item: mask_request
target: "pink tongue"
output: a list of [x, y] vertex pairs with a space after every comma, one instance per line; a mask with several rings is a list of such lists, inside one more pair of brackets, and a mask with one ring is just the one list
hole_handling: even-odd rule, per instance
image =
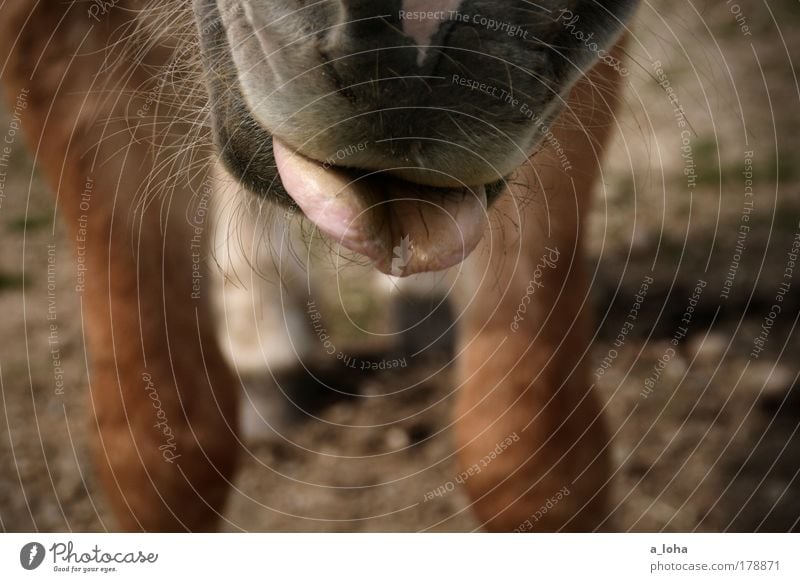
[[326, 168], [320, 163], [293, 152], [278, 139], [274, 138], [274, 156], [284, 187], [305, 214], [323, 233], [346, 248], [369, 258], [378, 269], [387, 274], [402, 276], [445, 269], [461, 262], [472, 252], [482, 237], [487, 224], [486, 197], [484, 188], [447, 190], [413, 184], [382, 174], [358, 177], [340, 168]]

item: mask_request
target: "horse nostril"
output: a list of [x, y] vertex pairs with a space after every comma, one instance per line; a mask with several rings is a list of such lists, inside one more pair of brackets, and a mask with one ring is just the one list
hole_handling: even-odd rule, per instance
[[379, 55], [367, 55], [372, 63], [360, 62], [359, 65], [382, 66], [399, 74], [416, 75], [434, 69], [440, 50], [429, 57], [431, 46], [442, 45], [448, 29], [457, 18], [457, 10], [464, 0], [339, 0], [340, 10], [339, 25], [334, 27], [327, 37], [325, 52], [332, 57], [380, 51]]
[[341, 10], [339, 20], [340, 24], [339, 28], [349, 35], [361, 36], [366, 35], [373, 35], [377, 33], [385, 33], [388, 28], [395, 28], [399, 23], [398, 19], [397, 0], [339, 0]]
[[[397, 14], [378, 10], [373, 5], [366, 9], [360, 1], [347, 2], [347, 8], [340, 25], [331, 27], [318, 47], [326, 70], [340, 93], [347, 97], [350, 102], [371, 108], [382, 104], [387, 105], [397, 98], [397, 91], [417, 90], [417, 87], [403, 87], [402, 81], [398, 86], [398, 80], [412, 79], [421, 73], [416, 64], [417, 48], [403, 32], [397, 19]], [[375, 2], [376, 6], [391, 3]]]

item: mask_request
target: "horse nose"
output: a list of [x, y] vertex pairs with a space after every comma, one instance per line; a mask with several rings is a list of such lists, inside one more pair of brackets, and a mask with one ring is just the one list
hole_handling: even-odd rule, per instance
[[426, 44], [444, 23], [456, 17], [459, 8], [465, 0], [339, 0], [345, 17], [346, 21], [354, 24], [375, 18], [381, 18], [389, 22], [400, 25], [401, 31], [421, 45]]
[[458, 10], [463, 0], [403, 0], [398, 13], [403, 32], [415, 41], [418, 46], [422, 49], [431, 44], [431, 40], [436, 36], [437, 31], [449, 21], [457, 18]]
[[[472, 8], [475, 4], [469, 0], [339, 0], [339, 20], [326, 33], [320, 46], [325, 61], [323, 69], [338, 91], [359, 115], [374, 116], [376, 125], [388, 136], [429, 136], [437, 139], [447, 134], [442, 121], [431, 123], [430, 117], [447, 117], [446, 112], [464, 111], [474, 116], [489, 97], [472, 91], [465, 100], [464, 93], [454, 89], [453, 74], [468, 71], [482, 78], [497, 67], [496, 61], [489, 55], [476, 54], [474, 48], [476, 35], [461, 11]], [[489, 101], [488, 107], [497, 107], [496, 103]]]
[[[398, 51], [396, 55], [388, 57], [394, 61], [407, 59], [406, 65], [415, 64], [420, 67], [424, 65], [430, 47], [449, 22], [457, 18], [458, 9], [465, 0], [338, 0], [341, 8], [340, 24], [330, 36], [331, 52], [340, 56], [349, 50], [351, 55], [360, 49], [364, 51], [377, 50], [384, 48]], [[388, 56], [384, 53], [381, 58]]]

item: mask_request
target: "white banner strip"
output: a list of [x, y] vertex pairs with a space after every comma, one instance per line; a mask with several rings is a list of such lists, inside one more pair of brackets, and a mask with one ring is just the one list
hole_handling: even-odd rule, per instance
[[551, 535], [483, 534], [7, 534], [0, 536], [0, 580], [84, 579], [126, 581], [182, 579], [240, 581], [251, 579], [285, 581], [318, 580], [328, 582], [399, 582], [439, 580], [498, 582], [521, 580], [541, 580], [545, 581], [595, 579], [628, 582], [681, 580], [800, 581], [800, 537], [792, 534], [555, 534]]

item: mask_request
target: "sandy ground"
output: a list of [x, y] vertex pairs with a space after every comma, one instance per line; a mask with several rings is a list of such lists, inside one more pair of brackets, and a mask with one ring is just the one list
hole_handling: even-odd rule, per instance
[[[616, 521], [620, 530], [783, 531], [800, 529], [800, 408], [797, 319], [800, 309], [800, 271], [785, 279], [788, 253], [800, 222], [800, 154], [797, 69], [792, 60], [800, 55], [800, 8], [795, 0], [765, 2], [742, 0], [739, 22], [724, 2], [661, 0], [644, 6], [634, 28], [629, 82], [591, 227], [590, 262], [596, 318], [592, 369], [611, 362], [597, 382], [607, 400], [614, 438]], [[76, 531], [113, 529], [113, 522], [99, 490], [87, 450], [87, 428], [91, 420], [80, 302], [75, 294], [70, 245], [53, 210], [52, 195], [17, 142], [0, 201], [0, 530]], [[310, 531], [467, 530], [478, 528], [460, 489], [426, 503], [423, 494], [456, 476], [449, 428], [453, 381], [446, 345], [437, 357], [373, 375], [355, 385], [360, 397], [333, 402], [318, 412], [319, 420], [292, 423], [283, 439], [252, 440], [225, 519], [226, 530]], [[754, 201], [743, 252], [729, 292], [725, 290], [743, 221], [746, 157], [753, 151]], [[698, 281], [704, 283], [692, 321], [653, 389], [646, 384], [675, 337]], [[680, 130], [665, 91], [666, 84], [674, 89], [692, 130], [689, 140], [696, 176], [690, 187]], [[644, 279], [653, 278], [632, 331], [622, 346], [613, 345]], [[783, 282], [790, 283], [759, 358], [750, 355]], [[54, 374], [52, 350], [58, 347], [64, 386]], [[55, 290], [55, 320], [48, 320], [48, 285]], [[0, 135], [10, 131], [11, 111], [0, 114]], [[58, 346], [49, 343], [50, 323], [57, 323]], [[54, 271], [48, 272], [48, 252], [56, 256]], [[446, 313], [434, 319], [446, 325]]]

